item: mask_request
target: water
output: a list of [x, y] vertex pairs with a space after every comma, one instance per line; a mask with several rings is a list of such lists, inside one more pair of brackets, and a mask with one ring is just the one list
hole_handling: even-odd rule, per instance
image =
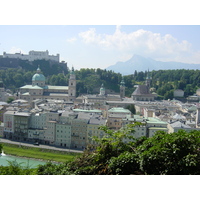
[[12, 161], [19, 163], [17, 164], [21, 164], [19, 165], [25, 167], [29, 166], [31, 168], [35, 168], [39, 165], [43, 165], [47, 163], [43, 161], [40, 161], [28, 158], [22, 158], [14, 156], [6, 155], [5, 154], [1, 156], [0, 154], [0, 165], [3, 166], [8, 166], [11, 164], [8, 162], [14, 162]]

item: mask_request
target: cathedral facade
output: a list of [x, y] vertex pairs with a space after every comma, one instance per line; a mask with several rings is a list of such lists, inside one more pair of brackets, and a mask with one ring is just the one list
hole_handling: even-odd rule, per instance
[[73, 67], [70, 73], [69, 84], [68, 86], [58, 86], [46, 85], [45, 82], [45, 77], [42, 73], [40, 69], [41, 68], [38, 68], [36, 74], [33, 75], [32, 80], [32, 85], [27, 85], [20, 87], [20, 93], [19, 98], [27, 101], [30, 102], [37, 99], [44, 99], [61, 100], [73, 102], [75, 100], [76, 96], [76, 78], [75, 73]]
[[131, 94], [133, 100], [136, 101], [154, 101], [157, 96], [157, 94], [156, 93], [152, 93], [150, 92], [151, 78], [149, 74], [149, 70], [146, 78], [146, 82], [145, 85], [138, 85], [134, 86], [136, 87], [135, 91]]

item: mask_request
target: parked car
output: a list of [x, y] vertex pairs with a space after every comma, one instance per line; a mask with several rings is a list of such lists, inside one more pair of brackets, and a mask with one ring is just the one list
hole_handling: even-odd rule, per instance
[[36, 142], [32, 145], [36, 145], [39, 146], [39, 142]]

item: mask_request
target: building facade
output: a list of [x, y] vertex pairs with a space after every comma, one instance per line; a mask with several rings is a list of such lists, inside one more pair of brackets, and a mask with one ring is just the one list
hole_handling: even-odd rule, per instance
[[76, 96], [76, 78], [75, 73], [73, 67], [72, 70], [70, 73], [69, 84], [69, 86], [56, 86], [46, 85], [45, 82], [45, 77], [42, 73], [40, 69], [41, 68], [38, 68], [36, 73], [32, 78], [32, 85], [27, 85], [20, 87], [20, 94], [19, 98], [25, 100], [27, 100], [29, 103], [37, 99], [45, 99], [60, 100], [69, 101], [73, 102], [75, 100]]
[[59, 62], [59, 58], [60, 56], [59, 54], [55, 55], [57, 56], [51, 55], [50, 56], [48, 50], [44, 51], [32, 51], [34, 50], [30, 51], [29, 52], [28, 56], [27, 54], [17, 53], [13, 54], [9, 54], [5, 52], [3, 52], [3, 58], [15, 58], [23, 60], [33, 61], [36, 60], [40, 60], [44, 59], [45, 60], [49, 60], [57, 62]]

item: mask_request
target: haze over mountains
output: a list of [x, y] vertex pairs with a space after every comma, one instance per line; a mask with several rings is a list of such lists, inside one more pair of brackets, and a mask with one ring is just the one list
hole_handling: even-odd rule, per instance
[[150, 71], [155, 70], [161, 70], [180, 69], [200, 69], [200, 64], [192, 64], [177, 62], [167, 62], [157, 61], [150, 58], [146, 58], [139, 55], [134, 55], [132, 58], [124, 62], [118, 62], [114, 65], [112, 65], [106, 68], [106, 70], [111, 70], [117, 73], [121, 73], [123, 75], [127, 75], [134, 74], [135, 70], [139, 72], [140, 71], [146, 71], [149, 69]]

